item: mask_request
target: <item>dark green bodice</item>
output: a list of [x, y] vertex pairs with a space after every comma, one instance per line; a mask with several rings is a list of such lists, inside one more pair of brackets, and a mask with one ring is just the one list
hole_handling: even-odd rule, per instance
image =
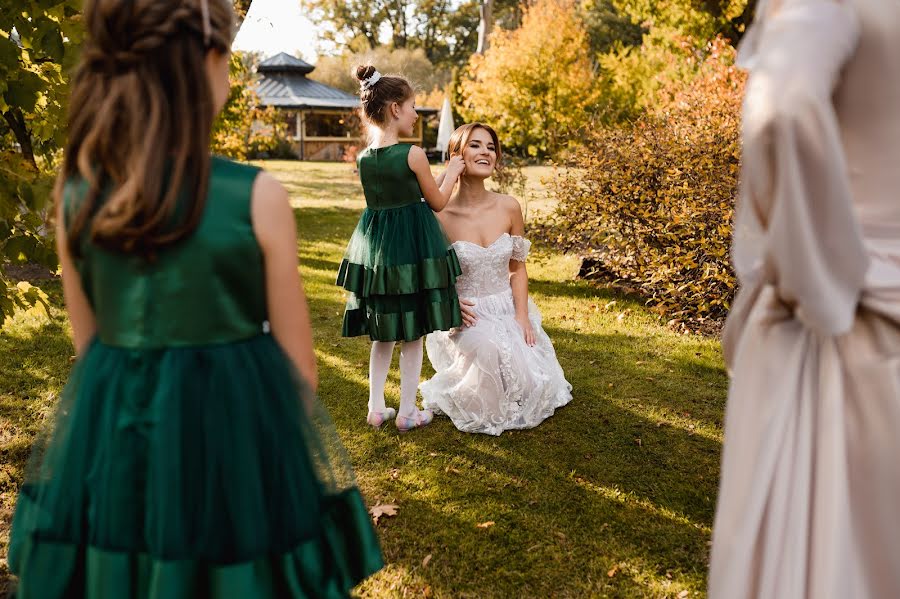
[[408, 166], [408, 155], [412, 145], [400, 143], [380, 148], [367, 148], [358, 155], [358, 167], [367, 205], [371, 209], [395, 208], [422, 201], [422, 193], [416, 176]]
[[[173, 347], [231, 342], [252, 337], [261, 333], [267, 314], [262, 254], [252, 229], [250, 206], [252, 185], [260, 169], [220, 158], [213, 158], [206, 206], [199, 226], [190, 237], [161, 251], [152, 263], [136, 256], [111, 252], [89, 243], [83, 244], [83, 257], [76, 262], [83, 286], [96, 315], [98, 338], [106, 345], [136, 348]], [[67, 212], [76, 203], [81, 185], [69, 183], [65, 197]]]

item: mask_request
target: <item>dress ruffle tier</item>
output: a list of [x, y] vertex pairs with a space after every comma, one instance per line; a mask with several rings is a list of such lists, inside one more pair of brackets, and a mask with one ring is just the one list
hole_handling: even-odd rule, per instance
[[426, 203], [417, 203], [395, 208], [365, 210], [352, 236], [338, 274], [337, 283], [350, 293], [343, 321], [342, 334], [348, 337], [368, 334], [372, 340], [389, 341], [412, 341], [437, 330], [447, 330], [462, 325], [459, 302], [454, 286], [456, 279], [462, 273], [458, 258]]
[[10, 545], [10, 567], [21, 576], [20, 599], [127, 597], [155, 598], [346, 597], [352, 587], [382, 566], [378, 542], [336, 434], [324, 410], [271, 336], [260, 335], [242, 342], [166, 349], [127, 349], [94, 341], [75, 367], [62, 396], [54, 426], [38, 439], [17, 505]]

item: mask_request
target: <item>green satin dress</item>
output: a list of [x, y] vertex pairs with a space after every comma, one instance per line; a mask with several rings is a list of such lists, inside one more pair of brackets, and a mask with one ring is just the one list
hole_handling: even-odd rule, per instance
[[[221, 159], [213, 159], [208, 199], [201, 224], [189, 238], [160, 252], [154, 261], [107, 251], [85, 242], [77, 265], [85, 291], [96, 314], [97, 335], [74, 367], [51, 426], [37, 440], [19, 497], [10, 540], [9, 565], [18, 576], [20, 599], [82, 598], [213, 599], [346, 597], [353, 586], [383, 565], [379, 544], [339, 440], [325, 412], [273, 337], [268, 333], [263, 258], [250, 224], [250, 195], [258, 169]], [[83, 186], [69, 183], [65, 198], [67, 209], [77, 202]]]
[[368, 334], [373, 341], [412, 341], [438, 330], [448, 330], [462, 325], [459, 301], [453, 284], [462, 271], [458, 259], [433, 213], [424, 200], [416, 177], [407, 164], [411, 144], [397, 144], [381, 148], [367, 148], [358, 155], [358, 167], [367, 205], [351, 238], [339, 269], [337, 283], [349, 292], [341, 333], [346, 337]]

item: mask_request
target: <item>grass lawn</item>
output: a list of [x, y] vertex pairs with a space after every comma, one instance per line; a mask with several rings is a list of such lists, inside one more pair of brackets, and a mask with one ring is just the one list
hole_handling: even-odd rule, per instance
[[[264, 165], [287, 185], [295, 203], [301, 265], [311, 306], [321, 378], [320, 393], [350, 454], [366, 501], [397, 504], [399, 513], [377, 524], [388, 566], [357, 589], [362, 597], [703, 597], [721, 447], [722, 417], [727, 381], [717, 340], [673, 333], [638, 302], [573, 279], [578, 259], [538, 247], [529, 263], [532, 296], [543, 312], [545, 329], [553, 340], [562, 366], [573, 387], [574, 400], [538, 428], [492, 437], [459, 433], [446, 419], [401, 437], [391, 425], [377, 431], [366, 426], [368, 340], [339, 337], [344, 295], [333, 283], [343, 249], [363, 205], [358, 181], [347, 164], [269, 162]], [[31, 439], [49, 413], [71, 365], [64, 313], [57, 309], [50, 316], [21, 314], [4, 328], [0, 337], [0, 555], [4, 554], [12, 507]], [[542, 202], [539, 179], [548, 169], [530, 169], [529, 204]], [[388, 405], [399, 403], [399, 377], [395, 365], [388, 382]], [[49, 281], [41, 286], [60, 304], [59, 284]], [[432, 375], [426, 359], [424, 377]]]

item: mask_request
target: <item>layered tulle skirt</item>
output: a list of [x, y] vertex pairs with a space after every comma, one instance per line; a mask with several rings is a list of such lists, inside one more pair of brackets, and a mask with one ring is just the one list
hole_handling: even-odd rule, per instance
[[454, 284], [461, 271], [458, 259], [430, 208], [424, 201], [395, 208], [365, 209], [349, 243], [337, 277], [337, 283], [349, 292], [342, 328], [343, 336], [369, 335], [372, 340], [389, 341], [412, 341], [434, 331], [445, 331], [461, 325], [460, 307]]
[[533, 347], [526, 344], [522, 328], [515, 319], [515, 311], [511, 289], [500, 293], [474, 299], [477, 322], [474, 326], [448, 332], [439, 332], [429, 335], [426, 340], [427, 354], [436, 372], [432, 378], [420, 385], [424, 407], [449, 417], [460, 431], [499, 435], [505, 430], [534, 428], [572, 399], [571, 386], [566, 380], [550, 340], [541, 325], [541, 313], [529, 298], [529, 319], [537, 341]]
[[63, 393], [54, 422], [37, 441], [16, 508], [10, 544], [9, 566], [20, 577], [19, 598], [102, 597], [191, 598], [344, 597], [359, 581], [383, 566], [379, 546], [344, 452], [325, 412], [271, 336], [261, 335], [245, 341], [220, 345], [162, 349], [125, 349], [94, 341], [75, 367]]

